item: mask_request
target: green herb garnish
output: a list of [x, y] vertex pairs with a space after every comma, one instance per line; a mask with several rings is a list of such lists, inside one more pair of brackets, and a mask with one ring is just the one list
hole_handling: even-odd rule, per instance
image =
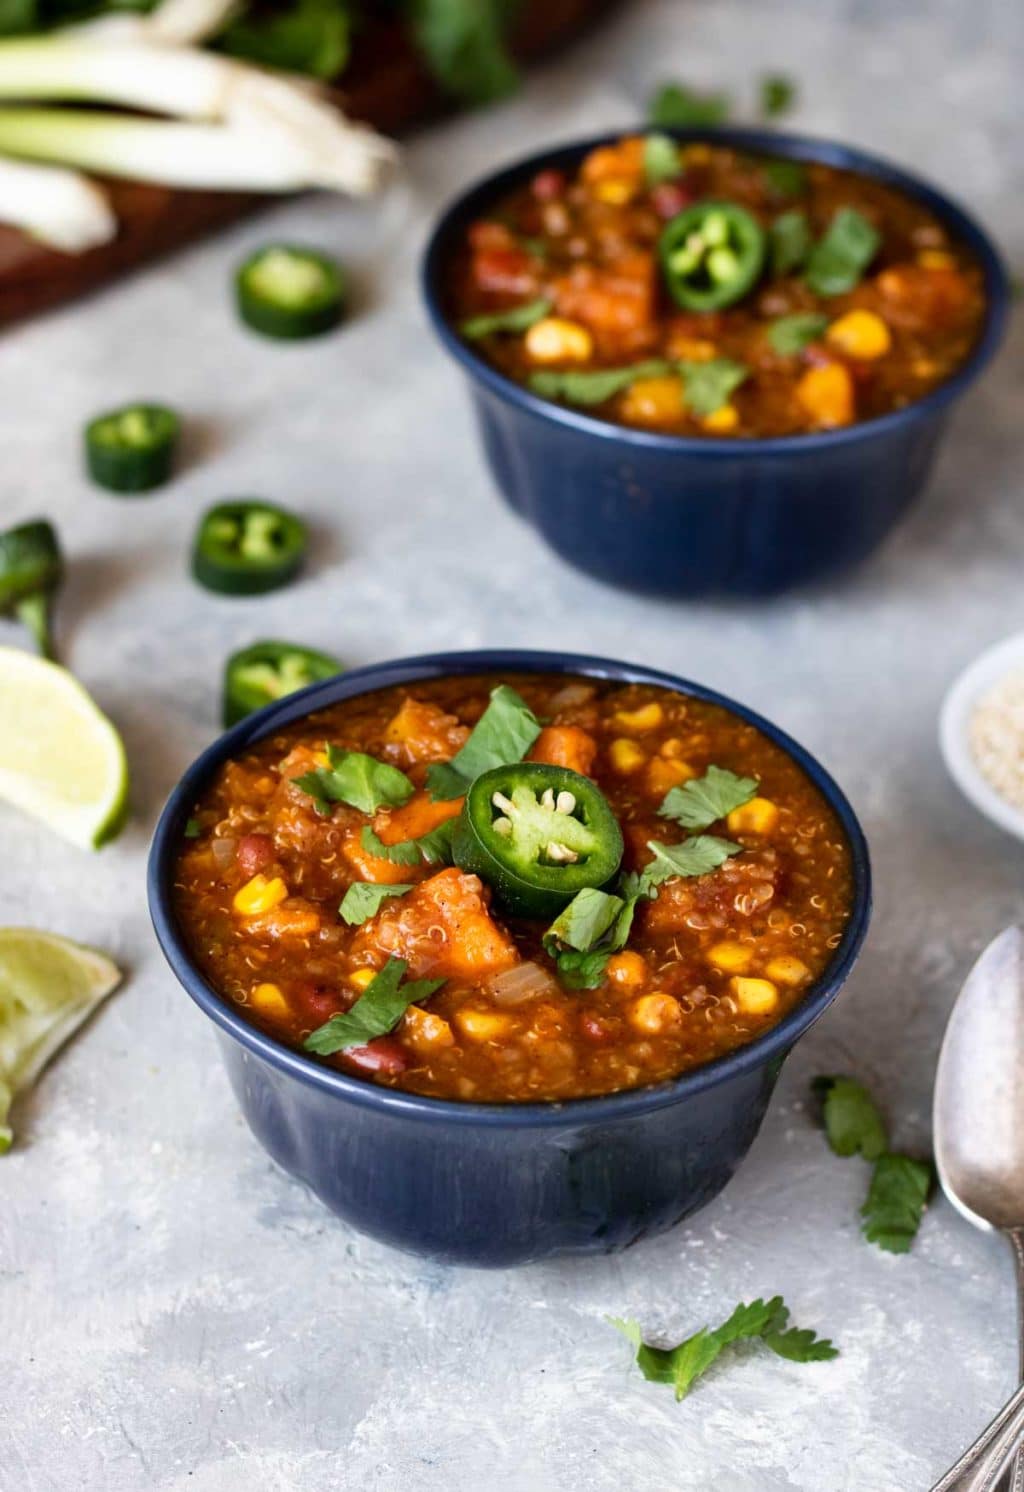
[[711, 764], [702, 777], [692, 779], [670, 790], [658, 809], [659, 816], [671, 819], [692, 831], [704, 830], [736, 809], [751, 801], [758, 791], [758, 782], [751, 778], [741, 777], [726, 769]]
[[706, 362], [681, 361], [678, 366], [684, 383], [686, 410], [698, 417], [705, 417], [714, 413], [727, 402], [732, 392], [748, 378], [749, 370], [745, 365], [727, 358], [716, 358]]
[[273, 11], [248, 7], [221, 32], [214, 44], [218, 50], [269, 67], [305, 74], [330, 81], [343, 71], [349, 57], [351, 17], [347, 0], [291, 0], [288, 4]]
[[769, 186], [776, 195], [782, 197], [795, 197], [801, 195], [806, 188], [807, 174], [803, 165], [797, 161], [781, 158], [763, 163], [762, 172]]
[[825, 1361], [835, 1358], [839, 1353], [830, 1340], [818, 1338], [813, 1331], [788, 1327], [789, 1311], [780, 1295], [767, 1301], [760, 1299], [738, 1305], [726, 1322], [714, 1330], [703, 1328], [673, 1348], [657, 1348], [644, 1343], [640, 1327], [635, 1320], [608, 1318], [611, 1324], [624, 1334], [635, 1350], [637, 1364], [648, 1381], [674, 1386], [676, 1401], [684, 1399], [694, 1383], [716, 1360], [725, 1348], [743, 1339], [758, 1339], [778, 1355], [795, 1362]]
[[721, 866], [726, 860], [742, 851], [741, 845], [710, 835], [697, 835], [677, 845], [667, 845], [655, 840], [646, 842], [655, 859], [641, 872], [641, 882], [647, 887], [660, 885], [663, 881], [675, 877], [695, 877], [707, 874]]
[[198, 819], [194, 817], [190, 817], [187, 821], [183, 833], [183, 837], [190, 840], [194, 840], [199, 838], [201, 833], [201, 827]]
[[549, 314], [552, 307], [549, 300], [537, 299], [528, 303], [504, 311], [474, 316], [462, 322], [459, 329], [461, 335], [468, 340], [478, 340], [497, 333], [522, 333]]
[[929, 1163], [918, 1161], [904, 1155], [885, 1153], [875, 1161], [867, 1198], [861, 1209], [863, 1234], [868, 1241], [889, 1252], [904, 1253], [909, 1250], [918, 1230], [933, 1182], [933, 1169]]
[[784, 75], [766, 75], [760, 80], [759, 89], [761, 114], [766, 118], [777, 118], [789, 112], [795, 105], [798, 90], [794, 80]]
[[810, 344], [820, 339], [828, 327], [829, 318], [823, 314], [811, 312], [797, 312], [777, 319], [770, 324], [767, 333], [768, 340], [774, 351], [783, 356], [792, 356], [801, 352]]
[[823, 237], [816, 243], [807, 260], [804, 278], [809, 288], [817, 295], [829, 297], [847, 293], [857, 285], [880, 246], [881, 236], [871, 223], [856, 209], [842, 207], [836, 213]]
[[407, 969], [406, 960], [389, 958], [385, 966], [375, 977], [349, 1011], [335, 1015], [305, 1038], [304, 1049], [323, 1056], [362, 1046], [392, 1031], [409, 1006], [430, 996], [445, 983], [444, 979], [402, 982]]
[[846, 1157], [858, 1154], [872, 1163], [888, 1150], [888, 1137], [884, 1119], [865, 1087], [854, 1079], [842, 1076], [820, 1076], [813, 1080], [812, 1091], [821, 1104], [822, 1117], [829, 1145], [835, 1154]]
[[418, 47], [437, 81], [446, 91], [471, 104], [491, 102], [513, 91], [518, 83], [518, 73], [506, 43], [506, 30], [514, 12], [509, 0], [409, 0], [408, 11]]
[[313, 799], [316, 812], [325, 817], [331, 815], [334, 803], [344, 803], [372, 815], [382, 806], [401, 807], [414, 792], [413, 784], [401, 771], [364, 753], [344, 750], [327, 744], [328, 766], [316, 769], [291, 780]]
[[808, 217], [802, 210], [793, 209], [776, 217], [769, 228], [769, 250], [773, 273], [780, 277], [792, 273], [804, 264], [811, 249], [812, 239]]
[[701, 94], [680, 83], [667, 83], [659, 88], [650, 101], [648, 115], [651, 123], [662, 128], [684, 128], [716, 125], [725, 121], [731, 112], [731, 100], [727, 94]]
[[674, 179], [680, 175], [682, 169], [679, 148], [675, 141], [667, 135], [656, 133], [646, 135], [644, 143], [644, 166], [646, 179], [648, 186], [655, 186], [663, 182]]
[[391, 845], [385, 844], [368, 824], [361, 830], [361, 843], [364, 850], [375, 856], [396, 864], [411, 866], [452, 864], [452, 840], [456, 819], [448, 820], [419, 838], [400, 841]]
[[433, 801], [450, 800], [463, 795], [471, 783], [485, 771], [522, 760], [540, 733], [541, 725], [523, 699], [507, 685], [500, 685], [491, 692], [489, 704], [464, 745], [450, 762], [433, 764], [427, 772], [427, 786]]
[[359, 925], [376, 914], [387, 899], [403, 895], [412, 889], [412, 884], [384, 884], [365, 882], [356, 882], [349, 886], [339, 908], [339, 914], [346, 923], [351, 926]]
[[580, 406], [593, 406], [602, 404], [641, 379], [660, 376], [673, 372], [673, 365], [665, 359], [654, 359], [626, 367], [582, 371], [541, 371], [533, 373], [528, 380], [531, 391], [543, 397], [558, 399]]

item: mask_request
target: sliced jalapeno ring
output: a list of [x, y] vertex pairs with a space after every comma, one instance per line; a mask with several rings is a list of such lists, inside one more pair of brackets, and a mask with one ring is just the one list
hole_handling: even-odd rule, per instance
[[223, 724], [228, 728], [266, 705], [313, 683], [333, 677], [343, 670], [340, 661], [326, 654], [284, 641], [264, 640], [232, 654], [225, 666], [223, 697]]
[[659, 239], [659, 252], [668, 289], [676, 303], [688, 310], [713, 311], [733, 304], [750, 290], [761, 274], [766, 254], [766, 235], [758, 222], [745, 208], [731, 202], [705, 201], [687, 208], [667, 224]]
[[250, 595], [263, 593], [287, 584], [300, 570], [307, 549], [307, 531], [304, 523], [286, 510], [267, 502], [238, 500], [219, 504], [210, 509], [201, 520], [194, 543], [192, 567], [196, 580], [210, 590], [227, 595]]
[[509, 915], [537, 918], [555, 917], [582, 888], [603, 886], [617, 873], [623, 853], [622, 830], [606, 798], [593, 781], [570, 770], [545, 764], [522, 762], [492, 769], [478, 777], [470, 787], [453, 836], [453, 855], [457, 866], [479, 876], [492, 888], [498, 906]]
[[167, 407], [150, 404], [138, 404], [111, 411], [90, 421], [85, 430], [85, 455], [89, 474], [98, 485], [118, 494], [134, 494], [150, 490], [164, 483], [171, 474], [180, 428], [178, 416]]
[[63, 577], [63, 562], [56, 531], [47, 520], [36, 520], [12, 528], [0, 534], [0, 615], [15, 615], [31, 632], [43, 657], [54, 657], [51, 633], [51, 613], [52, 599]]
[[289, 244], [271, 244], [260, 249], [240, 266], [235, 277], [236, 300], [240, 318], [251, 328], [269, 337], [281, 339], [298, 339], [322, 334], [338, 324], [343, 314], [346, 290], [344, 273], [336, 261], [316, 251]]

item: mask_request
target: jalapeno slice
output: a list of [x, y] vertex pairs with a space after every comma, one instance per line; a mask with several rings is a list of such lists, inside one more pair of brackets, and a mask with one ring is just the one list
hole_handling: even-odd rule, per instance
[[118, 494], [134, 494], [150, 490], [164, 483], [171, 474], [180, 427], [178, 416], [167, 407], [151, 404], [137, 404], [106, 412], [89, 422], [84, 433], [86, 465], [90, 475], [98, 485]]
[[63, 562], [56, 531], [48, 521], [37, 520], [20, 525], [0, 534], [0, 615], [14, 615], [31, 631], [43, 657], [54, 657], [51, 633], [51, 610], [53, 597], [63, 577]]
[[544, 764], [523, 762], [495, 768], [479, 776], [470, 787], [452, 839], [455, 864], [481, 877], [492, 889], [499, 907], [509, 915], [536, 918], [555, 917], [582, 888], [603, 886], [617, 873], [624, 850], [620, 826], [605, 796], [591, 780], [567, 769]]
[[340, 661], [326, 654], [285, 641], [264, 640], [232, 654], [225, 666], [223, 697], [223, 723], [227, 728], [268, 704], [311, 684], [334, 676], [343, 670]]
[[240, 317], [249, 327], [266, 336], [281, 339], [298, 339], [322, 334], [338, 324], [343, 314], [346, 289], [343, 271], [334, 260], [316, 251], [288, 244], [271, 244], [260, 249], [240, 266], [235, 277], [236, 301]]
[[264, 593], [287, 584], [299, 572], [307, 549], [307, 529], [301, 520], [280, 507], [261, 501], [238, 500], [221, 503], [208, 510], [201, 520], [194, 543], [192, 567], [196, 580], [210, 590], [226, 595], [250, 595]]
[[745, 208], [731, 202], [705, 201], [690, 206], [666, 224], [659, 241], [659, 252], [668, 289], [676, 303], [687, 310], [712, 311], [733, 304], [749, 291], [762, 272], [766, 250], [766, 235], [758, 222]]

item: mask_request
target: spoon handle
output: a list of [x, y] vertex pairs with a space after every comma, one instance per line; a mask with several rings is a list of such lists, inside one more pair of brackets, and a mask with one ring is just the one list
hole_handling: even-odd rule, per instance
[[[1015, 1262], [1018, 1296], [1018, 1315], [1020, 1362], [1020, 1378], [1024, 1384], [1024, 1230], [1017, 1229], [1008, 1231], [1007, 1236], [1013, 1252]], [[1005, 1492], [1024, 1492], [1024, 1450], [1018, 1449], [1011, 1465], [1005, 1486]]]
[[1022, 1385], [986, 1429], [958, 1461], [932, 1488], [932, 1492], [993, 1492], [1011, 1457], [1024, 1441], [1024, 1385]]

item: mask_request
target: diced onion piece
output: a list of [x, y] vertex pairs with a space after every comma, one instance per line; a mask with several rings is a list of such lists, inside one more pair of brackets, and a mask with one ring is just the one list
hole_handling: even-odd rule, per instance
[[215, 863], [220, 870], [224, 870], [230, 867], [235, 861], [238, 840], [232, 837], [214, 838], [211, 842], [210, 849]]
[[554, 993], [557, 987], [551, 975], [539, 965], [531, 961], [527, 961], [499, 974], [489, 981], [486, 987], [488, 994], [498, 1003], [504, 1005], [515, 1005], [537, 996]]
[[579, 683], [571, 683], [560, 690], [550, 699], [547, 712], [552, 715], [566, 709], [576, 708], [589, 702], [594, 696], [596, 692], [596, 687], [592, 685]]

